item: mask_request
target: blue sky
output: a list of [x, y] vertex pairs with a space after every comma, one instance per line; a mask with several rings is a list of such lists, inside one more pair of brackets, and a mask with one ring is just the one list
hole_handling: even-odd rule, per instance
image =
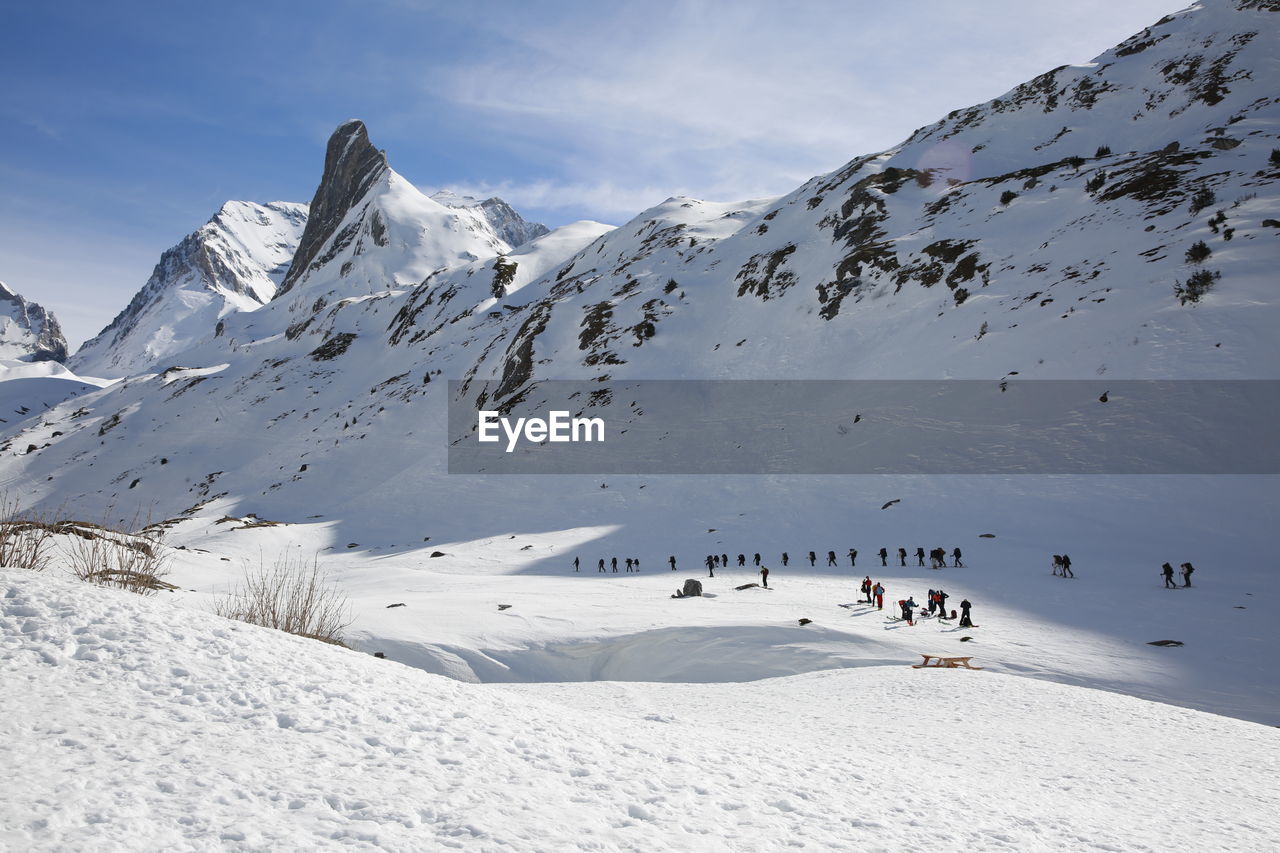
[[56, 312], [73, 347], [102, 328], [146, 280], [161, 252], [201, 225], [228, 199], [309, 201], [322, 168], [324, 140], [340, 120], [361, 117], [395, 169], [422, 188], [502, 195], [529, 218], [554, 226], [586, 217], [616, 224], [676, 193], [720, 200], [780, 194], [859, 155], [887, 148], [953, 109], [984, 101], [1049, 68], [1089, 59], [1184, 4], [1176, 0], [1037, 2], [1033, 0], [842, 0], [640, 2], [368, 0], [5, 3], [0, 38], [0, 281]]

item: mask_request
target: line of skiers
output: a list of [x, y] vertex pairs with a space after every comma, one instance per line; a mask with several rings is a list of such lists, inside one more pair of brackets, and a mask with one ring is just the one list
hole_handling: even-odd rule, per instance
[[[625, 558], [625, 572], [640, 572], [640, 558]], [[617, 557], [611, 557], [610, 562], [613, 574], [618, 572], [619, 561]], [[598, 559], [598, 573], [606, 573], [606, 562], [604, 558]], [[580, 571], [580, 558], [575, 556], [573, 562], [574, 572]], [[672, 557], [672, 567], [674, 571], [674, 557]]]
[[[944, 548], [939, 547], [930, 550], [928, 554], [930, 561], [930, 568], [937, 569], [946, 567], [947, 554]], [[963, 567], [961, 548], [955, 547], [951, 553], [953, 567]], [[907, 567], [908, 552], [906, 548], [899, 547], [896, 552], [900, 567]], [[917, 547], [913, 555], [916, 559], [918, 567], [925, 567], [925, 551], [923, 547]], [[888, 549], [883, 547], [877, 552], [882, 565], [887, 567], [889, 554]]]
[[[1178, 588], [1173, 579], [1174, 569], [1170, 563], [1166, 562], [1162, 564], [1162, 572], [1164, 579], [1165, 588]], [[1191, 587], [1190, 578], [1195, 569], [1193, 565], [1189, 562], [1185, 562], [1180, 565], [1180, 571], [1184, 579], [1183, 588]]]
[[[730, 555], [723, 553], [707, 555], [704, 562], [710, 576], [714, 577], [714, 570], [731, 566]], [[936, 570], [947, 566], [947, 555], [945, 549], [939, 547], [929, 551], [930, 567]], [[957, 547], [951, 551], [952, 567], [963, 567], [961, 550]], [[639, 571], [640, 562], [639, 558], [625, 558], [626, 572]], [[826, 555], [826, 567], [834, 567], [838, 565], [836, 552], [830, 549]], [[917, 547], [914, 554], [919, 567], [925, 566], [925, 550], [921, 547]], [[897, 551], [900, 566], [907, 566], [908, 551], [900, 546]], [[882, 547], [878, 553], [882, 566], [888, 566], [888, 548]], [[857, 548], [850, 548], [846, 553], [852, 567], [856, 567]], [[807, 558], [811, 567], [816, 567], [818, 556], [815, 551], [808, 551]], [[736, 566], [745, 568], [748, 556], [741, 553], [736, 556]], [[762, 555], [757, 552], [752, 555], [752, 564], [758, 568], [762, 566]], [[677, 558], [673, 555], [667, 558], [672, 572], [677, 570]], [[781, 566], [788, 567], [790, 560], [788, 551], [781, 554]], [[618, 558], [614, 557], [609, 560], [613, 573], [618, 571]], [[598, 562], [598, 572], [606, 572], [605, 559], [601, 557]], [[580, 571], [580, 559], [575, 556], [573, 563], [575, 572]], [[1055, 554], [1055, 567], [1059, 558]]]

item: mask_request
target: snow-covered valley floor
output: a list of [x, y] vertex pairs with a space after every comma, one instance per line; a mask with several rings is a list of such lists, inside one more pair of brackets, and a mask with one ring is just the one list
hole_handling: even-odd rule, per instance
[[[181, 849], [774, 850], [787, 848], [870, 850], [1225, 850], [1278, 848], [1280, 737], [1274, 727], [1118, 694], [1114, 690], [1229, 706], [1259, 717], [1274, 711], [1276, 685], [1256, 639], [1237, 642], [1220, 630], [1242, 592], [1231, 587], [1170, 591], [1124, 632], [1063, 625], [1052, 614], [982, 597], [971, 631], [922, 620], [913, 629], [856, 606], [852, 569], [774, 571], [771, 590], [735, 590], [752, 568], [718, 573], [701, 600], [667, 598], [688, 572], [653, 569], [598, 577], [425, 572], [427, 558], [397, 571], [351, 559], [339, 572], [360, 624], [350, 651], [215, 617], [198, 591], [144, 598], [63, 579], [58, 572], [0, 571], [0, 764], [8, 780], [0, 804], [0, 850]], [[957, 600], [987, 586], [976, 569], [870, 569], [897, 596], [942, 584]], [[1090, 581], [1053, 579], [1046, 570], [1024, 581], [1055, 591], [1046, 600], [1104, 622], [1109, 610], [1081, 608]], [[983, 671], [910, 668], [924, 652], [972, 655]], [[491, 681], [553, 679], [559, 683], [471, 684], [422, 671], [453, 666], [455, 676]], [[194, 586], [201, 571], [188, 553], [175, 578]], [[1182, 649], [1147, 646], [1176, 627]], [[1251, 692], [1239, 672], [1252, 668]]]

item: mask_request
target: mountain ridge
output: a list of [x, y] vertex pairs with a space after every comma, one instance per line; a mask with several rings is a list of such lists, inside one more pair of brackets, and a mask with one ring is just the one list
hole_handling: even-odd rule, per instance
[[67, 344], [60, 327], [53, 313], [36, 303], [29, 301], [0, 281], [0, 358], [25, 360], [67, 362]]

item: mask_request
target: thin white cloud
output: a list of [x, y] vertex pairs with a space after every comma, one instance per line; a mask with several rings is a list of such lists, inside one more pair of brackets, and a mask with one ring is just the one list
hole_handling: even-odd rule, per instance
[[783, 193], [814, 174], [833, 169], [855, 156], [886, 148], [953, 109], [990, 99], [1054, 65], [1086, 61], [1176, 7], [1165, 0], [1135, 0], [1122, 8], [1095, 0], [1068, 5], [1001, 1], [966, 4], [919, 1], [894, 4], [849, 2], [616, 4], [595, 7], [590, 15], [489, 18], [479, 14], [468, 22], [491, 33], [494, 48], [428, 71], [423, 85], [436, 97], [444, 97], [515, 145], [538, 146], [549, 155], [546, 177], [508, 189], [547, 207], [570, 206], [569, 193], [584, 192], [576, 206], [598, 204], [611, 217], [621, 214], [620, 199], [644, 198], [648, 204], [678, 192], [723, 199]]

